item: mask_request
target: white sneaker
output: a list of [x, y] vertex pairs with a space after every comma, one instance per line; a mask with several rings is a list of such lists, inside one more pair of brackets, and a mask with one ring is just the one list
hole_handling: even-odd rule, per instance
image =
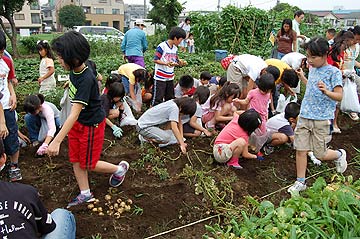
[[346, 152], [344, 149], [341, 149], [339, 150], [342, 154], [339, 158], [334, 161], [336, 166], [336, 171], [339, 173], [343, 173], [347, 169]]
[[300, 191], [304, 191], [306, 189], [306, 185], [303, 183], [299, 181], [297, 181], [290, 187], [289, 187], [287, 191], [293, 196], [294, 194], [294, 196], [298, 196]]

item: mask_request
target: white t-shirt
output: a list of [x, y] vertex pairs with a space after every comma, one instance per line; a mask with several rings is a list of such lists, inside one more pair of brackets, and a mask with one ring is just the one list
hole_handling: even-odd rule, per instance
[[289, 121], [285, 118], [285, 113], [280, 113], [270, 118], [267, 122], [267, 123], [266, 127], [268, 131], [273, 132], [278, 132], [279, 129], [287, 125], [290, 125]]
[[185, 23], [186, 22], [181, 22], [183, 23], [180, 23], [178, 27], [182, 28], [186, 33], [190, 32], [191, 26]]
[[[292, 28], [296, 33], [298, 37], [300, 34], [300, 25], [294, 18], [292, 21]], [[299, 51], [299, 47], [300, 43], [299, 38], [297, 38], [297, 52]]]
[[239, 55], [234, 58], [232, 62], [236, 68], [237, 67], [243, 74], [247, 75], [254, 81], [260, 76], [261, 70], [262, 70], [267, 67], [267, 63], [261, 58], [260, 57], [248, 54], [242, 54], [244, 55]]
[[178, 122], [179, 120], [179, 109], [177, 105], [173, 100], [169, 100], [169, 101], [164, 102], [157, 105], [151, 108], [144, 112], [140, 118], [138, 120], [138, 125], [140, 129], [144, 129], [148, 127], [155, 126], [157, 126], [171, 121]]
[[9, 67], [3, 59], [1, 57], [0, 62], [0, 91], [3, 96], [2, 95], [1, 101], [0, 101], [3, 107], [3, 109], [10, 109], [9, 101], [10, 97], [10, 92], [8, 88], [8, 75], [10, 71], [10, 69]]
[[354, 72], [355, 70], [354, 71], [355, 62], [358, 56], [359, 56], [360, 48], [359, 44], [356, 44], [354, 49], [350, 48], [347, 48], [344, 52], [344, 61], [342, 69], [345, 70], [350, 70]]
[[[202, 116], [202, 110], [201, 106], [197, 101], [196, 104], [196, 111], [194, 115], [195, 116], [199, 119], [200, 118], [201, 120]], [[188, 122], [189, 122], [191, 117], [188, 115], [183, 115], [181, 119], [182, 124], [184, 124]]]
[[292, 69], [296, 70], [300, 68], [301, 67], [301, 63], [304, 58], [306, 58], [306, 56], [300, 53], [296, 52], [292, 52], [283, 56], [281, 60], [282, 61], [288, 64]]

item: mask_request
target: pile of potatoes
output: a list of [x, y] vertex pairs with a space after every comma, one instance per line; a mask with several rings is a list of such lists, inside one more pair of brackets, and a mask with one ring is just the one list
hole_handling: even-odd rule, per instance
[[106, 210], [99, 206], [100, 202], [100, 200], [99, 199], [95, 199], [95, 201], [87, 206], [89, 210], [90, 210], [95, 213], [98, 213], [99, 216], [104, 216], [106, 211], [106, 215], [112, 216], [116, 218], [120, 218], [123, 213], [128, 212], [131, 210], [131, 206], [133, 203], [131, 199], [126, 199], [128, 200], [124, 201], [120, 198], [115, 199], [110, 195], [106, 194], [104, 198], [105, 200], [105, 205], [107, 209]]

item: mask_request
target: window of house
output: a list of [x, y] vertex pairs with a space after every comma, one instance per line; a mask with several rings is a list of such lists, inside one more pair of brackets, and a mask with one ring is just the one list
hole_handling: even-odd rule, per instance
[[120, 9], [112, 9], [112, 14], [115, 15], [120, 15]]
[[41, 22], [40, 18], [40, 14], [35, 13], [31, 13], [31, 22], [34, 24], [40, 24]]
[[355, 26], [356, 24], [356, 20], [347, 20], [347, 24], [345, 25], [350, 26]]
[[86, 14], [90, 14], [91, 12], [91, 7], [87, 7], [83, 6], [84, 13]]
[[38, 2], [33, 2], [35, 3], [31, 3], [30, 6], [30, 10], [40, 10], [40, 6], [39, 6]]
[[107, 3], [107, 0], [99, 0], [99, 3]]
[[14, 14], [14, 19], [17, 20], [25, 20], [25, 15], [23, 14]]
[[95, 8], [95, 13], [98, 14], [104, 14], [104, 8]]
[[100, 25], [103, 26], [108, 26], [108, 22], [100, 22]]

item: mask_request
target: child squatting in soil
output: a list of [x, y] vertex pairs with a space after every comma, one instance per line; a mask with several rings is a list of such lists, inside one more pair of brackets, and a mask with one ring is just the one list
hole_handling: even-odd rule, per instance
[[24, 111], [27, 113], [24, 118], [29, 134], [30, 140], [33, 146], [37, 146], [41, 142], [43, 142], [37, 151], [37, 155], [44, 155], [48, 146], [48, 145], [53, 138], [56, 132], [60, 127], [60, 112], [54, 104], [50, 102], [47, 102], [42, 94], [36, 95], [30, 95], [25, 98], [24, 103]]
[[50, 156], [55, 156], [59, 154], [60, 145], [67, 134], [68, 136], [70, 161], [73, 165], [73, 170], [81, 193], [68, 204], [68, 207], [95, 200], [93, 194], [90, 190], [88, 178], [88, 171], [92, 171], [112, 174], [109, 180], [110, 186], [117, 187], [124, 181], [126, 172], [128, 171], [129, 165], [126, 161], [122, 161], [117, 165], [99, 160], [103, 145], [106, 121], [104, 111], [101, 106], [101, 103], [98, 84], [94, 74], [85, 64], [90, 54], [90, 45], [81, 33], [70, 31], [52, 41], [52, 48], [57, 54], [60, 65], [66, 70], [70, 71], [70, 76], [69, 95], [72, 105], [70, 114], [64, 123], [60, 131], [47, 148], [47, 154]]
[[186, 149], [187, 145], [184, 141], [183, 134], [183, 126], [181, 120], [181, 115], [187, 115], [191, 117], [195, 114], [196, 110], [196, 103], [194, 99], [189, 97], [184, 97], [167, 101], [148, 109], [138, 120], [137, 126], [136, 128], [139, 133], [139, 138], [140, 142], [144, 142], [149, 141], [159, 143], [159, 147], [163, 147], [174, 144], [178, 143], [182, 153], [186, 154]]
[[331, 120], [334, 119], [334, 113], [336, 105], [336, 101], [341, 101], [343, 96], [342, 83], [342, 75], [340, 70], [332, 66], [327, 64], [327, 58], [329, 47], [328, 42], [323, 38], [312, 38], [305, 46], [308, 63], [311, 67], [309, 72], [308, 79], [306, 79], [301, 68], [297, 71], [300, 79], [306, 86], [306, 91], [301, 105], [299, 117], [295, 131], [295, 135], [294, 146], [296, 150], [296, 160], [297, 180], [288, 190], [288, 192], [295, 195], [306, 189], [305, 176], [307, 165], [307, 155], [308, 151], [313, 151], [315, 157], [321, 160], [334, 160], [337, 173], [342, 173], [347, 169], [346, 152], [344, 149], [336, 150], [328, 149], [327, 146], [331, 139], [332, 127]]
[[263, 157], [252, 154], [248, 152], [248, 143], [249, 137], [255, 130], [259, 128], [262, 123], [261, 116], [254, 109], [250, 109], [239, 115], [235, 113], [233, 118], [218, 135], [214, 143], [213, 150], [213, 154], [216, 161], [220, 163], [227, 163], [228, 166], [238, 169], [242, 168], [238, 162], [239, 157], [242, 156], [245, 158], [252, 158], [260, 160], [264, 159]]

